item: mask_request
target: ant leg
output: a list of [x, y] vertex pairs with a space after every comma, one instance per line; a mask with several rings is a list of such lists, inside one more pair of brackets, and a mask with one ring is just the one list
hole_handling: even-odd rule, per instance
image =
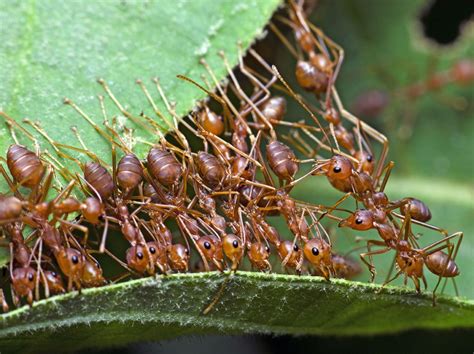
[[[411, 219], [410, 222], [417, 225], [427, 228], [431, 230], [436, 231], [440, 233], [445, 236], [444, 237], [443, 240], [447, 238], [447, 234], [448, 234], [447, 230], [440, 228], [430, 224], [426, 223], [413, 219]], [[398, 213], [392, 211], [392, 214], [398, 218], [402, 220], [405, 220], [405, 216], [402, 215]]]
[[[252, 109], [270, 130], [270, 133], [273, 140], [276, 140], [276, 134], [274, 130], [273, 126], [258, 108], [255, 103], [251, 100], [243, 90], [235, 76], [223, 51], [220, 51], [219, 54], [222, 58], [225, 66], [230, 77], [233, 83], [237, 90], [238, 94]], [[258, 84], [261, 88], [265, 86], [257, 80]]]
[[133, 121], [136, 125], [141, 126], [144, 130], [149, 132], [149, 127], [147, 126], [141, 121], [126, 110], [120, 103], [116, 97], [115, 97], [110, 88], [107, 84], [103, 79], [98, 79], [97, 81], [103, 88], [108, 96], [123, 115], [127, 118]]
[[[151, 95], [145, 85], [141, 80], [136, 80], [136, 82], [140, 87], [145, 95], [148, 101], [152, 107], [154, 112], [158, 118], [162, 120], [168, 127], [174, 130], [175, 129], [166, 118], [163, 113], [159, 110]], [[151, 119], [150, 120], [146, 119], [145, 115], [141, 115], [156, 129], [156, 132], [161, 136], [162, 136], [162, 132], [166, 130], [166, 127], [163, 126]]]
[[[328, 142], [329, 141], [330, 141], [321, 123], [309, 108], [303, 101], [293, 90], [289, 85], [283, 78], [276, 67], [276, 66], [272, 65], [272, 70], [274, 73], [283, 84], [286, 88], [292, 97], [310, 114], [310, 116], [313, 120], [318, 126], [318, 127], [323, 133]], [[321, 147], [327, 149], [333, 153], [334, 153], [334, 150], [332, 146], [329, 147], [324, 144], [321, 143]]]
[[97, 133], [103, 137], [109, 142], [110, 142], [114, 139], [110, 136], [102, 129], [79, 107], [70, 99], [68, 98], [64, 98], [63, 103], [70, 106], [83, 118], [92, 126]]
[[[232, 112], [234, 115], [245, 128], [251, 139], [251, 142], [254, 138], [253, 133], [247, 123], [245, 119], [243, 119], [239, 112], [232, 103], [222, 88], [219, 81], [216, 77], [214, 73], [206, 61], [202, 57], [200, 62], [205, 68], [211, 77], [219, 92], [222, 96], [222, 98], [212, 93], [211, 97], [217, 100], [222, 106], [224, 110], [224, 115], [230, 123], [235, 119], [230, 117], [232, 117], [230, 113]], [[182, 78], [181, 75], [177, 77]], [[209, 90], [204, 90], [207, 92]]]
[[205, 256], [202, 251], [199, 247], [197, 243], [192, 234], [187, 227], [185, 222], [181, 219], [181, 216], [178, 216], [177, 220], [178, 222], [178, 226], [183, 236], [186, 240], [190, 238], [195, 247], [199, 254], [203, 262], [206, 272], [210, 271], [209, 265]]
[[383, 166], [387, 157], [389, 149], [389, 142], [386, 136], [375, 129], [369, 125], [353, 115], [345, 109], [335, 88], [333, 88], [333, 96], [337, 106], [343, 117], [351, 122], [355, 125], [360, 124], [364, 131], [370, 136], [379, 142], [382, 146], [382, 151], [379, 158], [373, 175], [375, 180], [379, 179], [381, 175]]
[[10, 133], [14, 141], [17, 145], [21, 145], [17, 137], [15, 132], [14, 127], [19, 130], [31, 141], [35, 144], [35, 147], [37, 145], [37, 141], [35, 137], [19, 123], [4, 112], [0, 110], [0, 116], [3, 117], [10, 131]]
[[399, 270], [392, 278], [388, 277], [387, 278], [381, 286], [377, 291], [377, 293], [380, 293], [383, 289], [384, 287], [398, 278], [403, 272], [403, 270]]
[[[392, 249], [389, 247], [386, 248], [374, 251], [370, 251], [365, 253], [360, 254], [360, 259], [365, 263], [368, 268], [370, 273], [371, 273], [371, 277], [370, 281], [374, 283], [376, 273], [375, 268], [372, 263], [372, 261], [369, 262], [364, 258], [368, 256], [371, 261], [373, 255], [377, 255], [386, 253], [390, 251]], [[385, 246], [385, 244], [383, 241], [373, 240], [368, 240], [367, 243], [367, 247], [369, 248], [371, 244], [379, 246]]]
[[3, 289], [0, 288], [0, 302], [2, 305], [2, 309], [4, 313], [8, 312], [9, 310], [9, 306], [5, 298], [4, 292]]

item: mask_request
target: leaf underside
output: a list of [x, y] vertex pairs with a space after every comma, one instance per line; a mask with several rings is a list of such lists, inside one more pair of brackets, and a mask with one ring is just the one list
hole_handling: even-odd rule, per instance
[[[76, 292], [40, 301], [34, 304], [32, 308], [24, 307], [4, 315], [0, 322], [0, 343], [2, 348], [25, 352], [44, 350], [52, 347], [73, 350], [93, 346], [107, 346], [124, 344], [128, 342], [163, 339], [184, 334], [219, 333], [254, 333], [340, 335], [370, 335], [420, 329], [474, 328], [474, 303], [470, 301], [443, 297], [439, 298], [437, 306], [433, 308], [430, 294], [418, 295], [404, 288], [389, 287], [377, 294], [378, 286], [342, 280], [327, 282], [319, 277], [281, 275], [250, 272], [239, 272], [228, 280], [227, 275], [214, 273], [205, 273], [164, 276], [140, 279], [103, 288], [87, 289], [81, 295]], [[208, 315], [202, 315], [202, 311], [214, 298], [224, 282], [225, 286], [221, 297]], [[49, 328], [57, 328], [52, 335]]]

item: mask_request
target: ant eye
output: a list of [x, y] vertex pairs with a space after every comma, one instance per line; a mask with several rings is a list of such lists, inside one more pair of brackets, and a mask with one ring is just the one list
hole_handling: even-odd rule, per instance
[[139, 252], [136, 253], [137, 258], [141, 260], [142, 258], [143, 260], [144, 255], [143, 257], [143, 253]]
[[150, 247], [150, 249], [149, 247], [150, 253], [155, 254], [156, 250], [154, 247]]
[[372, 162], [373, 158], [373, 156], [372, 155], [368, 155], [366, 158], [366, 159], [368, 162]]
[[314, 256], [318, 256], [319, 255], [319, 251], [318, 248], [314, 247], [312, 249], [312, 253]]
[[207, 250], [211, 249], [211, 244], [207, 241], [204, 242], [204, 246]]
[[268, 254], [270, 252], [270, 248], [267, 246], [265, 246], [265, 249]]
[[239, 245], [237, 240], [234, 240], [232, 244], [234, 248], [238, 248]]
[[34, 279], [34, 275], [32, 273], [28, 273], [28, 279], [29, 281], [33, 281]]
[[340, 173], [342, 170], [343, 169], [339, 166], [337, 166], [333, 168], [333, 171], [336, 173]]
[[363, 220], [361, 218], [357, 218], [355, 221], [355, 223], [359, 225], [363, 223]]
[[186, 248], [185, 251], [186, 255], [189, 255], [189, 249]]
[[79, 258], [75, 255], [71, 257], [71, 260], [73, 264], [78, 264], [79, 262]]
[[51, 274], [52, 276], [56, 278], [58, 276], [56, 272], [52, 271]]
[[293, 250], [297, 252], [299, 249], [298, 245], [295, 244], [293, 248]]

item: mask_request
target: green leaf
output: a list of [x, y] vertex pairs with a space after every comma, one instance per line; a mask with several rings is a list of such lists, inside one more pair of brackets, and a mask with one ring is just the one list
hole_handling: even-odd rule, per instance
[[[82, 294], [72, 293], [35, 303], [32, 309], [25, 307], [2, 316], [0, 324], [0, 346], [9, 351], [35, 352], [61, 348], [72, 350], [93, 346], [123, 345], [132, 341], [156, 340], [184, 334], [221, 333], [257, 333], [339, 335], [363, 335], [395, 332], [412, 329], [429, 329], [474, 328], [474, 302], [450, 298], [439, 298], [437, 307], [433, 309], [430, 294], [418, 295], [404, 288], [389, 287], [376, 295], [377, 286], [342, 280], [325, 281], [318, 277], [281, 275], [250, 272], [239, 272], [228, 281], [226, 276], [217, 273], [177, 274], [165, 277], [140, 279], [103, 288], [87, 289]], [[224, 281], [225, 285], [221, 298], [207, 316], [202, 315], [202, 311], [215, 297]], [[58, 329], [52, 338], [48, 331], [55, 327]]]
[[[221, 50], [225, 52], [231, 65], [237, 65], [239, 40], [245, 49], [261, 35], [263, 28], [279, 4], [280, 0], [259, 1], [255, 0], [146, 1], [126, 2], [122, 1], [92, 2], [34, 1], [7, 1], [0, 10], [0, 24], [9, 30], [0, 32], [0, 109], [20, 122], [25, 116], [34, 121], [38, 120], [52, 139], [61, 143], [81, 147], [70, 128], [76, 126], [84, 139], [88, 148], [103, 160], [110, 161], [110, 143], [99, 137], [95, 130], [70, 107], [63, 104], [63, 98], [68, 97], [81, 107], [94, 121], [101, 125], [103, 120], [97, 96], [106, 94], [96, 80], [101, 77], [108, 82], [116, 97], [129, 112], [137, 116], [143, 111], [150, 117], [156, 117], [149, 103], [134, 80], [142, 79], [162, 112], [166, 113], [165, 107], [153, 85], [152, 78], [158, 77], [169, 100], [177, 103], [176, 111], [178, 116], [186, 115], [206, 94], [193, 85], [177, 79], [176, 74], [183, 74], [202, 83], [201, 75], [207, 73], [198, 60], [204, 57], [220, 80], [227, 75], [222, 59], [216, 53]], [[134, 150], [141, 158], [148, 147], [138, 142], [138, 138], [155, 143], [159, 138], [152, 129], [121, 119], [128, 128], [134, 129]], [[13, 141], [9, 131], [0, 117], [0, 151], [4, 153]], [[108, 116], [124, 117], [109, 100], [105, 100]], [[42, 148], [54, 153], [52, 147], [34, 131], [25, 125], [39, 140]], [[21, 131], [15, 130], [20, 142], [32, 148], [32, 144]], [[0, 248], [0, 266], [9, 260], [7, 250]], [[62, 163], [78, 172], [78, 166], [63, 159]], [[1, 178], [0, 193], [9, 190]], [[71, 155], [82, 158], [86, 156], [68, 150]]]

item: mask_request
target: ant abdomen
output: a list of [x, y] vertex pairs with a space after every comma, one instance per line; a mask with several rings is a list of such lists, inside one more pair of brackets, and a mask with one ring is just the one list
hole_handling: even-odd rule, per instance
[[267, 158], [271, 169], [280, 179], [289, 181], [293, 179], [294, 175], [298, 172], [299, 164], [297, 159], [293, 151], [286, 145], [278, 141], [272, 141], [266, 148]]
[[199, 123], [205, 131], [213, 134], [218, 136], [223, 133], [225, 128], [223, 118], [219, 115], [213, 112], [209, 109], [205, 109], [199, 113], [198, 118]]
[[147, 156], [148, 169], [153, 178], [157, 180], [161, 184], [168, 187], [172, 185], [177, 184], [183, 173], [183, 170], [181, 165], [176, 159], [172, 153], [166, 150], [160, 149], [155, 147], [150, 150]]
[[102, 199], [108, 199], [113, 194], [114, 190], [114, 184], [113, 179], [107, 169], [97, 162], [86, 162], [84, 169], [84, 177], [87, 182], [95, 189]]
[[19, 217], [21, 215], [23, 202], [17, 198], [12, 196], [8, 197], [2, 197], [4, 196], [0, 197], [0, 221], [4, 220], [15, 219]]
[[142, 166], [138, 158], [133, 154], [126, 154], [119, 162], [117, 168], [117, 182], [120, 187], [127, 193], [135, 189], [139, 185], [143, 178], [143, 171]]
[[275, 96], [267, 100], [262, 106], [261, 113], [270, 121], [282, 121], [283, 117], [286, 112], [286, 99], [280, 96]]
[[329, 79], [327, 75], [316, 69], [316, 67], [309, 62], [301, 60], [297, 62], [295, 73], [296, 79], [298, 83], [304, 90], [317, 93], [321, 93], [325, 92], [329, 83]]
[[455, 261], [450, 258], [446, 253], [441, 251], [437, 251], [425, 257], [425, 261], [426, 265], [431, 272], [439, 276], [446, 277], [455, 277], [459, 275], [460, 271]]
[[408, 210], [412, 219], [423, 222], [426, 222], [430, 220], [432, 216], [431, 212], [429, 208], [425, 203], [420, 200], [414, 198], [410, 198], [409, 202], [401, 206], [400, 209], [401, 214], [405, 216]]
[[100, 221], [100, 217], [105, 214], [104, 205], [96, 198], [92, 197], [88, 197], [81, 206], [81, 210], [82, 214], [86, 221], [96, 226]]
[[206, 152], [200, 151], [197, 156], [197, 160], [196, 162], [199, 173], [205, 184], [209, 187], [213, 189], [219, 186], [223, 182], [225, 175], [225, 167], [217, 157]]
[[29, 150], [25, 147], [20, 145], [15, 144], [10, 146], [7, 152], [7, 164], [12, 176], [16, 182], [23, 186], [31, 189], [36, 187], [40, 182], [45, 171], [45, 168], [39, 157], [33, 152]]

